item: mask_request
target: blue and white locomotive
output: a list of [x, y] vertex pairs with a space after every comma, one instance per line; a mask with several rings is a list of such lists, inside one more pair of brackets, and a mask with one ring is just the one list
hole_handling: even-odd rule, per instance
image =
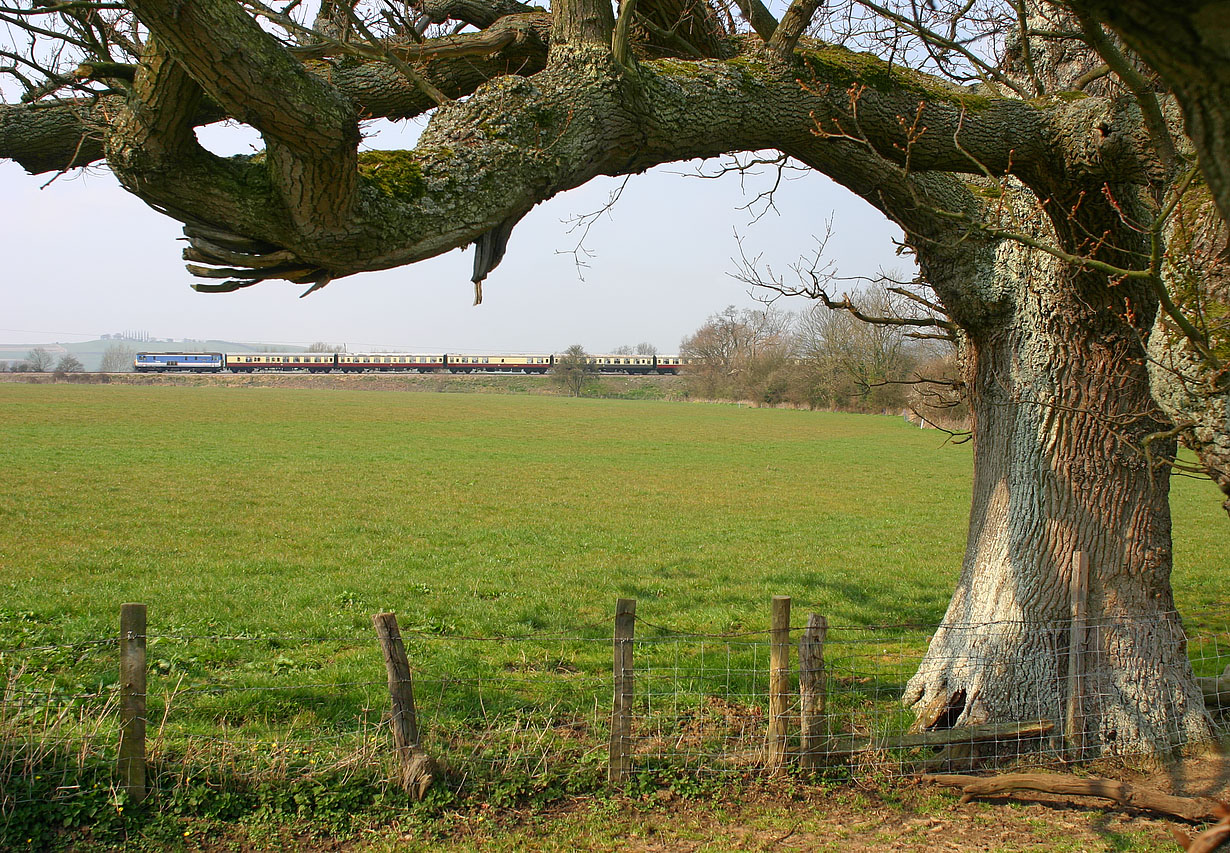
[[225, 354], [217, 352], [141, 352], [136, 355], [134, 362], [134, 370], [141, 372], [219, 372], [225, 368]]

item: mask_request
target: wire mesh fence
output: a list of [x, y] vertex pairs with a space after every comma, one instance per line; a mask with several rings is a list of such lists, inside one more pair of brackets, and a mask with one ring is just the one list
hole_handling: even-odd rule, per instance
[[[1177, 748], [1230, 721], [1230, 608], [1134, 621], [999, 622], [964, 625], [825, 626], [817, 662], [800, 670], [799, 639], [816, 643], [815, 624], [802, 620], [774, 629], [726, 634], [686, 633], [640, 618], [621, 661], [611, 627], [587, 626], [573, 634], [483, 637], [407, 632], [403, 637], [412, 675], [420, 745], [440, 765], [437, 782], [461, 789], [488, 779], [569, 777], [583, 785], [671, 776], [732, 778], [785, 772], [910, 774], [939, 767], [965, 769], [989, 763], [1045, 763]], [[146, 685], [141, 695], [146, 785], [154, 795], [195, 783], [222, 789], [252, 779], [397, 778], [398, 757], [391, 743], [390, 682], [375, 637], [261, 637], [159, 633], [152, 627], [144, 637]], [[122, 796], [127, 782], [117, 773], [126, 687], [118, 675], [119, 639], [101, 638], [66, 645], [43, 644], [0, 649], [0, 812], [7, 814], [36, 799], [76, 797], [100, 784]]]

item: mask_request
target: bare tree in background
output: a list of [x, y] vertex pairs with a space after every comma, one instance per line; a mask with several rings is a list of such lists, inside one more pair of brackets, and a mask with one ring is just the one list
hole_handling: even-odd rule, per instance
[[[864, 322], [849, 312], [817, 304], [801, 315], [795, 334], [796, 349], [804, 366], [814, 368], [817, 383], [831, 383], [820, 393], [830, 406], [841, 408], [854, 404], [873, 411], [900, 407], [905, 398], [903, 383], [916, 359], [904, 327], [892, 324]], [[898, 315], [900, 300], [880, 282], [857, 294], [857, 301], [864, 316], [891, 317]]]
[[785, 396], [787, 380], [783, 371], [788, 366], [793, 346], [791, 335], [793, 315], [772, 307], [760, 310], [728, 308], [713, 315], [694, 333], [681, 341], [680, 354], [695, 361], [688, 371], [690, 383], [699, 396], [714, 399], [734, 399], [770, 403], [781, 402]]
[[553, 381], [562, 387], [573, 397], [580, 397], [587, 386], [594, 379], [594, 368], [584, 347], [579, 344], [573, 344], [561, 355], [556, 356], [550, 372]]
[[66, 353], [56, 362], [54, 370], [56, 374], [76, 373], [84, 371], [84, 366], [78, 357], [70, 353]]
[[27, 354], [25, 362], [29, 371], [36, 372], [47, 372], [51, 370], [54, 360], [52, 354], [46, 349], [42, 347], [34, 347]]
[[103, 352], [99, 370], [104, 373], [132, 372], [136, 353], [132, 348], [122, 344], [109, 344]]
[[620, 355], [654, 356], [658, 354], [658, 350], [656, 346], [647, 342], [642, 342], [635, 345], [621, 345], [611, 350], [611, 354]]

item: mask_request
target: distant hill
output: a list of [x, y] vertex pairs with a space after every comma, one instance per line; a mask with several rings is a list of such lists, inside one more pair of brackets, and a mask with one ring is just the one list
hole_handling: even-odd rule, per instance
[[10, 363], [24, 361], [30, 350], [39, 345], [50, 352], [55, 360], [68, 353], [75, 355], [83, 364], [86, 371], [99, 371], [104, 351], [113, 346], [121, 346], [134, 352], [257, 352], [265, 351], [294, 352], [306, 351], [306, 347], [298, 346], [240, 343], [216, 340], [172, 340], [168, 339], [140, 340], [113, 336], [90, 341], [47, 344], [0, 344], [0, 369], [7, 369]]
[[59, 344], [24, 345], [18, 344], [0, 344], [0, 369], [7, 370], [10, 364], [25, 361], [30, 350], [37, 346], [41, 346], [50, 353], [53, 359], [57, 360], [68, 352], [66, 348]]

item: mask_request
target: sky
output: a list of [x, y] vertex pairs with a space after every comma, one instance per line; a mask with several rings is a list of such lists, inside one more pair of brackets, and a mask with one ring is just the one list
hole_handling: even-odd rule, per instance
[[[811, 251], [832, 224], [826, 254], [841, 276], [874, 276], [882, 269], [912, 273], [911, 262], [894, 254], [900, 231], [861, 199], [816, 173], [796, 173], [775, 192], [774, 209], [759, 217], [743, 208], [774, 181], [774, 174], [696, 179], [696, 164], [673, 164], [629, 179], [615, 208], [595, 220], [585, 240], [585, 268], [578, 268], [575, 251], [580, 236], [569, 220], [600, 210], [624, 180], [602, 178], [539, 205], [515, 228], [504, 260], [485, 281], [483, 305], [472, 306], [472, 249], [458, 250], [416, 265], [340, 279], [302, 300], [303, 286], [273, 281], [229, 294], [197, 294], [181, 260], [180, 226], [123, 191], [104, 168], [67, 174], [46, 185], [52, 175], [30, 176], [13, 162], [0, 160], [0, 248], [5, 264], [0, 286], [0, 344], [32, 344], [81, 341], [135, 329], [162, 338], [305, 345], [317, 341], [346, 345], [352, 351], [387, 349], [408, 351], [555, 352], [578, 342], [592, 353], [646, 341], [665, 353], [677, 352], [680, 340], [725, 306], [760, 308], [745, 284], [735, 279], [740, 235], [745, 253], [782, 273]], [[198, 132], [205, 146], [221, 154], [251, 151], [259, 140], [244, 128], [217, 126]], [[409, 148], [422, 127], [419, 122], [373, 129], [367, 147]], [[811, 304], [799, 299], [779, 301], [779, 307], [798, 311]]]

